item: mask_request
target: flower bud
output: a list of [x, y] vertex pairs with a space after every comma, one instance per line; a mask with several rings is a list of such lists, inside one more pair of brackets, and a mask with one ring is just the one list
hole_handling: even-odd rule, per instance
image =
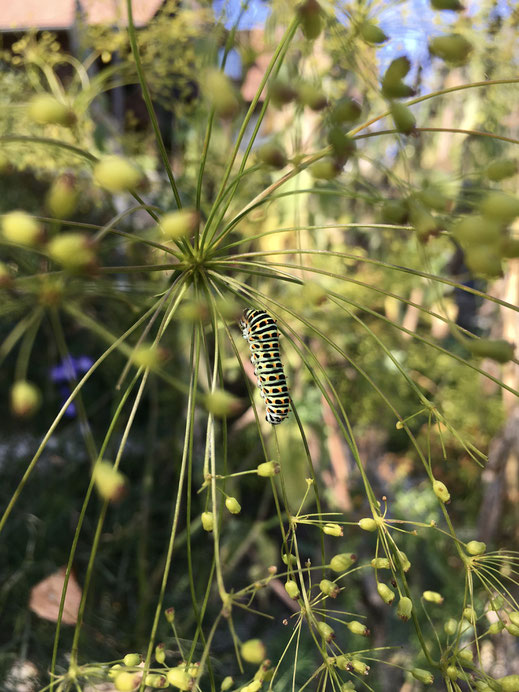
[[390, 107], [391, 114], [395, 127], [398, 132], [408, 135], [414, 131], [416, 126], [416, 120], [410, 109], [402, 103], [397, 102], [393, 102]]
[[429, 42], [429, 50], [431, 54], [436, 56], [443, 60], [447, 63], [453, 65], [463, 65], [467, 63], [470, 54], [472, 50], [472, 45], [469, 41], [459, 34], [451, 34], [449, 35], [439, 36], [432, 38]]
[[324, 579], [320, 581], [319, 587], [322, 593], [332, 598], [336, 598], [340, 591], [340, 589], [338, 585], [330, 580]]
[[508, 614], [508, 615], [510, 622], [517, 626], [519, 626], [519, 611], [513, 611], [509, 613]]
[[329, 642], [335, 637], [335, 633], [332, 627], [325, 622], [319, 621], [317, 624], [317, 628], [321, 636], [328, 642]]
[[221, 692], [226, 692], [231, 689], [234, 683], [232, 676], [226, 676], [222, 682], [220, 688]]
[[371, 560], [371, 566], [376, 569], [390, 569], [391, 566], [390, 561], [388, 558], [378, 557], [380, 558], [375, 558]]
[[454, 681], [459, 677], [457, 666], [451, 665], [447, 667], [446, 672], [447, 677], [451, 680]]
[[405, 622], [409, 620], [411, 616], [413, 606], [412, 602], [410, 598], [405, 596], [400, 598], [397, 609], [397, 616]]
[[512, 674], [497, 679], [501, 692], [517, 692], [519, 689], [519, 674]]
[[501, 632], [504, 628], [505, 627], [504, 623], [500, 621], [496, 621], [489, 626], [488, 631], [489, 634], [497, 634]]
[[112, 193], [117, 193], [135, 189], [142, 182], [142, 175], [138, 168], [126, 158], [116, 155], [109, 155], [101, 158], [98, 163], [94, 166], [94, 179], [97, 184], [104, 189]]
[[39, 223], [30, 215], [23, 211], [16, 210], [3, 215], [2, 222], [2, 234], [5, 239], [10, 242], [26, 246], [32, 246], [38, 243], [42, 238], [42, 229]]
[[113, 664], [108, 671], [108, 678], [112, 680], [122, 671], [123, 667], [121, 664]]
[[283, 169], [287, 164], [287, 157], [285, 152], [282, 147], [274, 142], [270, 141], [260, 146], [257, 150], [257, 158], [263, 163], [276, 169]]
[[137, 689], [140, 683], [140, 675], [133, 673], [123, 671], [117, 674], [114, 680], [115, 689], [121, 692], [132, 692]]
[[155, 370], [159, 367], [161, 358], [161, 352], [157, 346], [152, 344], [142, 344], [134, 349], [131, 355], [131, 359], [134, 364], [140, 367], [152, 370]]
[[380, 582], [377, 585], [377, 590], [379, 594], [382, 599], [387, 605], [391, 605], [394, 600], [395, 595], [393, 590], [388, 586], [384, 583]]
[[473, 660], [473, 652], [469, 649], [465, 648], [457, 652], [457, 657], [459, 661], [463, 664], [470, 664]]
[[79, 271], [94, 265], [95, 259], [95, 254], [89, 239], [85, 234], [77, 232], [66, 232], [55, 236], [49, 242], [47, 246], [47, 251], [50, 258], [60, 264], [66, 269], [70, 271]]
[[267, 461], [269, 462], [264, 462], [258, 465], [256, 469], [258, 476], [263, 477], [272, 477], [276, 475], [280, 472], [280, 466], [278, 462], [272, 461]]
[[94, 466], [92, 474], [99, 495], [105, 500], [113, 502], [117, 502], [125, 495], [127, 487], [127, 481], [125, 476], [108, 461], [98, 460]]
[[188, 673], [187, 673], [185, 669], [185, 665], [182, 665], [169, 669], [167, 673], [167, 679], [168, 683], [174, 687], [183, 691], [190, 690], [192, 689], [192, 680]]
[[362, 39], [368, 43], [375, 44], [379, 44], [383, 43], [388, 40], [388, 36], [384, 32], [377, 24], [368, 21], [364, 21], [361, 25], [359, 29]]
[[505, 625], [506, 630], [512, 635], [516, 637], [519, 637], [519, 626], [512, 623], [508, 623], [510, 624]]
[[262, 685], [262, 682], [258, 680], [253, 680], [252, 682], [247, 685], [243, 688], [242, 688], [241, 692], [257, 692], [261, 689]]
[[370, 630], [366, 626], [366, 625], [357, 621], [351, 621], [345, 623], [348, 629], [354, 634], [366, 637], [370, 635]]
[[208, 532], [213, 531], [214, 527], [214, 517], [213, 512], [207, 511], [202, 513], [201, 518], [203, 529]]
[[28, 114], [31, 119], [35, 122], [42, 125], [51, 124], [55, 124], [70, 127], [75, 123], [76, 117], [69, 107], [59, 101], [49, 94], [40, 94], [32, 98], [29, 105]]
[[163, 643], [159, 643], [155, 648], [155, 660], [160, 664], [164, 664], [165, 660], [165, 646]]
[[465, 9], [463, 5], [457, 0], [431, 0], [431, 8], [438, 10], [444, 10], [461, 11]]
[[351, 124], [355, 122], [359, 119], [362, 110], [360, 104], [350, 97], [344, 97], [335, 103], [329, 117], [331, 122], [335, 125]]
[[322, 11], [320, 6], [316, 0], [305, 0], [298, 8], [298, 14], [303, 34], [307, 40], [315, 40], [321, 33], [323, 24], [321, 15]]
[[222, 389], [216, 389], [213, 391], [207, 393], [204, 397], [204, 403], [207, 410], [214, 415], [218, 417], [224, 417], [238, 413], [241, 408], [239, 399], [230, 393]]
[[437, 592], [431, 591], [424, 591], [422, 595], [423, 599], [428, 602], [438, 604], [442, 604], [444, 600], [443, 596]]
[[400, 560], [400, 564], [403, 571], [407, 573], [409, 570], [411, 566], [411, 564], [406, 554], [402, 551], [398, 551], [399, 556]]
[[135, 667], [139, 665], [141, 663], [142, 659], [141, 655], [137, 653], [129, 653], [131, 654], [126, 654], [123, 659], [123, 662], [125, 666], [131, 667]]
[[514, 176], [517, 172], [517, 162], [505, 159], [500, 159], [492, 162], [487, 167], [485, 173], [488, 178], [494, 182], [498, 182], [504, 179]]
[[439, 499], [444, 503], [448, 503], [450, 500], [450, 494], [446, 486], [443, 482], [438, 480], [433, 480], [433, 490], [438, 499]]
[[202, 89], [211, 107], [215, 110], [216, 114], [225, 119], [231, 119], [236, 115], [240, 108], [240, 101], [236, 92], [228, 77], [221, 71], [215, 68], [211, 68], [204, 73], [202, 83]]
[[428, 671], [421, 669], [417, 668], [413, 668], [410, 672], [415, 679], [424, 684], [428, 685], [432, 684], [434, 680], [434, 676]]
[[334, 523], [328, 523], [324, 525], [322, 530], [325, 534], [337, 537], [343, 536], [343, 531], [342, 527], [338, 524]]
[[235, 497], [230, 496], [225, 498], [225, 505], [229, 512], [233, 514], [239, 514], [241, 511], [241, 506]]
[[472, 623], [476, 621], [477, 620], [477, 616], [475, 610], [471, 607], [469, 606], [464, 608], [462, 615], [468, 622]]
[[317, 111], [323, 110], [327, 104], [327, 99], [323, 92], [317, 87], [308, 83], [303, 83], [298, 86], [298, 99], [301, 104], [308, 107], [312, 110]]
[[454, 636], [458, 629], [458, 621], [453, 618], [449, 618], [444, 624], [444, 630], [446, 634], [450, 636]]
[[360, 675], [367, 675], [370, 669], [369, 665], [359, 659], [353, 658], [349, 661], [348, 670], [356, 673]]
[[519, 214], [519, 199], [506, 193], [499, 191], [492, 191], [487, 194], [480, 203], [480, 212], [487, 218], [505, 224], [512, 222]]
[[154, 673], [149, 673], [145, 679], [145, 685], [154, 689], [159, 688], [163, 688], [168, 686], [168, 681], [165, 675]]
[[369, 532], [373, 532], [377, 530], [378, 525], [376, 521], [372, 518], [362, 518], [358, 523], [359, 527], [363, 530]]
[[55, 218], [62, 219], [69, 217], [75, 212], [78, 200], [78, 191], [76, 185], [74, 175], [65, 174], [55, 179], [48, 192], [46, 198], [46, 205], [50, 212]]
[[164, 612], [167, 622], [171, 624], [175, 621], [175, 609], [172, 607], [168, 607]]
[[504, 600], [502, 596], [498, 595], [491, 599], [490, 603], [491, 609], [497, 611], [501, 609], [504, 605]]
[[282, 560], [285, 565], [290, 565], [294, 566], [297, 565], [297, 560], [296, 555], [283, 553], [282, 556]]
[[10, 394], [10, 404], [12, 413], [16, 416], [22, 418], [27, 418], [33, 415], [39, 407], [41, 402], [41, 395], [39, 390], [35, 385], [28, 381], [20, 380], [11, 387]]
[[260, 664], [266, 659], [266, 650], [263, 642], [259, 639], [252, 639], [243, 643], [240, 650], [241, 656], [246, 662], [254, 664]]
[[[472, 354], [478, 357], [483, 357], [490, 358], [500, 363], [506, 363], [513, 359], [515, 350], [514, 345], [504, 340], [499, 339], [495, 340], [487, 339], [472, 339], [466, 342], [466, 344]], [[486, 545], [478, 541], [472, 541], [466, 546], [469, 553], [473, 555], [477, 555], [482, 553], [486, 550]], [[480, 552], [471, 552], [471, 550], [475, 550]]]
[[163, 215], [160, 219], [160, 227], [164, 236], [169, 240], [176, 240], [179, 238], [187, 236], [194, 232], [198, 224], [199, 216], [196, 211], [188, 209], [182, 209], [175, 211], [169, 212]]
[[355, 692], [355, 687], [352, 681], [348, 681], [343, 683], [342, 683], [340, 688], [340, 692]]
[[329, 566], [332, 571], [339, 573], [347, 571], [355, 562], [357, 558], [356, 554], [350, 553], [343, 553], [334, 555], [331, 560]]
[[285, 584], [285, 589], [288, 594], [291, 598], [295, 600], [299, 597], [300, 591], [298, 586], [295, 580], [288, 579]]

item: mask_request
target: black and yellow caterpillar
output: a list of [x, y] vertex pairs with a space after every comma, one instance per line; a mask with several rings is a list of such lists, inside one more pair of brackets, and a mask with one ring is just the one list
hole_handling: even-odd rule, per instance
[[273, 425], [277, 425], [287, 418], [289, 411], [289, 400], [288, 389], [279, 351], [279, 335], [276, 320], [263, 310], [246, 309], [240, 322], [243, 336], [248, 342], [252, 354], [251, 361], [254, 365], [261, 396], [264, 400], [266, 405], [266, 421]]

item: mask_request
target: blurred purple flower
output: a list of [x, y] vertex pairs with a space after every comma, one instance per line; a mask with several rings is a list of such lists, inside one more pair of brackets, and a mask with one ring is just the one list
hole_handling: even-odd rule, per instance
[[[93, 360], [87, 356], [71, 357], [65, 359], [59, 364], [51, 368], [50, 375], [51, 379], [59, 385], [59, 389], [62, 396], [62, 404], [70, 396], [71, 390], [68, 383], [77, 379], [88, 371], [93, 364]], [[66, 409], [65, 414], [68, 418], [76, 417], [77, 411], [75, 404], [71, 403]]]

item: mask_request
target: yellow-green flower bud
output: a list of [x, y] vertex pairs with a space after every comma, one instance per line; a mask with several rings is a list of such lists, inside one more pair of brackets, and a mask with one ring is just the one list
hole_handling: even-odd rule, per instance
[[508, 617], [511, 623], [512, 623], [517, 626], [519, 626], [519, 611], [513, 611], [509, 613], [508, 612]]
[[332, 598], [336, 598], [340, 591], [340, 589], [338, 585], [330, 580], [324, 579], [320, 581], [319, 587], [322, 593]]
[[78, 200], [78, 191], [76, 185], [74, 176], [66, 174], [57, 178], [52, 184], [46, 196], [46, 205], [50, 212], [55, 218], [62, 219], [69, 217], [75, 212]]
[[39, 389], [31, 382], [23, 380], [19, 380], [12, 387], [10, 391], [10, 404], [12, 413], [16, 416], [22, 418], [27, 418], [33, 415], [39, 408], [41, 401], [41, 395]]
[[404, 551], [399, 551], [400, 564], [404, 572], [408, 572], [411, 566], [411, 564], [407, 556]]
[[490, 687], [486, 682], [481, 680], [478, 680], [474, 682], [474, 686], [477, 691], [478, 692], [495, 692], [495, 688]]
[[492, 220], [505, 224], [507, 224], [514, 220], [519, 214], [519, 199], [506, 193], [499, 191], [492, 191], [487, 194], [480, 203], [480, 211], [486, 217]]
[[334, 523], [328, 523], [324, 525], [322, 530], [325, 534], [337, 537], [343, 536], [343, 531], [342, 527], [338, 524]]
[[148, 344], [143, 343], [135, 348], [131, 355], [131, 361], [140, 367], [152, 370], [155, 370], [159, 367], [161, 359], [161, 352], [156, 345]]
[[202, 89], [206, 98], [211, 106], [219, 116], [225, 119], [231, 119], [238, 113], [240, 106], [240, 101], [236, 92], [228, 77], [221, 71], [215, 68], [211, 68], [204, 73], [202, 83]]
[[114, 685], [116, 690], [120, 692], [132, 692], [137, 689], [140, 683], [140, 675], [134, 673], [126, 672], [121, 672], [116, 675], [114, 681]]
[[490, 600], [490, 603], [491, 609], [496, 611], [501, 609], [504, 605], [504, 598], [500, 595], [496, 596]]
[[459, 677], [457, 666], [451, 665], [447, 667], [446, 672], [447, 677], [451, 680], [454, 681]]
[[445, 212], [449, 203], [447, 199], [438, 188], [431, 186], [427, 186], [416, 193], [416, 197], [427, 207], [436, 211]]
[[431, 672], [421, 669], [417, 668], [413, 668], [410, 672], [413, 677], [420, 682], [424, 684], [429, 685], [433, 683], [434, 677]]
[[366, 625], [357, 621], [351, 621], [345, 623], [348, 629], [354, 634], [366, 637], [370, 635], [370, 630], [366, 626]]
[[503, 630], [505, 626], [503, 622], [501, 621], [496, 621], [489, 626], [488, 631], [489, 634], [498, 634]]
[[298, 6], [298, 14], [302, 31], [306, 39], [311, 40], [315, 40], [320, 34], [322, 30], [323, 24], [321, 15], [322, 11], [320, 6], [316, 0], [304, 0], [304, 2]]
[[332, 627], [326, 622], [321, 621], [317, 623], [317, 628], [321, 636], [328, 642], [329, 642], [335, 637], [335, 633]]
[[383, 43], [388, 40], [388, 36], [384, 32], [378, 25], [374, 23], [369, 21], [364, 21], [361, 25], [359, 29], [362, 39], [368, 43], [375, 44], [379, 44]]
[[493, 181], [498, 182], [504, 179], [514, 176], [517, 172], [517, 162], [505, 159], [500, 159], [492, 162], [487, 167], [485, 173], [488, 178]]
[[213, 391], [207, 393], [204, 397], [204, 403], [207, 410], [214, 415], [218, 417], [225, 417], [237, 413], [241, 408], [239, 400], [232, 394], [222, 389], [216, 389]]
[[406, 203], [401, 200], [387, 200], [383, 205], [381, 211], [381, 218], [384, 223], [395, 225], [399, 225], [404, 223], [408, 216], [408, 208]]
[[3, 237], [10, 242], [26, 246], [32, 246], [38, 243], [42, 238], [43, 233], [40, 225], [32, 216], [21, 210], [16, 210], [3, 215], [1, 224]]
[[443, 596], [437, 592], [427, 590], [423, 592], [422, 596], [425, 601], [432, 603], [438, 604], [442, 604], [444, 600]]
[[405, 622], [409, 620], [411, 616], [413, 606], [412, 602], [410, 598], [405, 596], [400, 598], [397, 609], [397, 616]]
[[285, 584], [285, 589], [288, 594], [291, 598], [295, 600], [299, 597], [300, 591], [298, 586], [295, 580], [288, 579]]
[[393, 102], [390, 107], [391, 116], [393, 120], [396, 130], [401, 133], [408, 135], [414, 131], [416, 127], [416, 120], [410, 109], [402, 103], [397, 102]]
[[359, 527], [363, 530], [369, 532], [373, 532], [377, 530], [378, 525], [376, 521], [372, 518], [362, 518], [358, 523]]
[[512, 674], [497, 679], [497, 683], [501, 686], [500, 687], [501, 692], [517, 692], [519, 689], [519, 674]]
[[296, 555], [283, 553], [282, 556], [282, 560], [285, 565], [293, 565], [291, 566], [297, 565], [297, 560]]
[[168, 687], [168, 681], [165, 675], [154, 673], [149, 673], [145, 679], [145, 685], [154, 689]]
[[298, 86], [298, 99], [301, 104], [315, 111], [319, 111], [325, 108], [327, 104], [327, 99], [323, 92], [317, 87], [308, 83], [303, 83]]
[[465, 648], [457, 652], [457, 657], [462, 664], [467, 664], [472, 662], [473, 660], [473, 652], [469, 649]]
[[458, 621], [453, 618], [449, 618], [444, 624], [444, 631], [450, 636], [454, 636], [458, 629]]
[[342, 683], [340, 688], [340, 692], [355, 692], [355, 687], [352, 681], [348, 681], [343, 683]]
[[453, 224], [451, 231], [456, 240], [462, 244], [465, 249], [476, 246], [497, 244], [500, 240], [503, 233], [503, 225], [500, 223], [477, 214], [471, 214], [463, 217]]
[[280, 472], [280, 466], [278, 462], [272, 461], [267, 461], [269, 462], [264, 462], [258, 465], [256, 469], [258, 476], [265, 477], [272, 477], [276, 475]]
[[373, 558], [371, 561], [371, 566], [375, 569], [390, 569], [391, 566], [390, 561], [388, 558], [380, 557], [378, 558]]
[[28, 114], [33, 121], [39, 124], [56, 124], [68, 127], [72, 126], [76, 120], [74, 113], [69, 107], [59, 101], [49, 94], [41, 94], [32, 98], [29, 105]]
[[429, 42], [429, 50], [431, 54], [436, 56], [448, 63], [454, 65], [462, 65], [467, 63], [470, 54], [472, 50], [472, 45], [469, 41], [459, 34], [452, 34], [448, 35], [433, 37]]
[[173, 607], [169, 607], [164, 612], [167, 622], [171, 624], [174, 622], [175, 618], [175, 610]]
[[446, 486], [443, 482], [438, 480], [433, 480], [433, 490], [438, 499], [439, 499], [444, 503], [448, 503], [450, 500], [450, 494]]
[[[473, 339], [467, 341], [467, 345], [472, 354], [478, 357], [486, 357], [500, 363], [504, 363], [508, 362], [514, 358], [514, 353], [515, 349], [513, 344], [501, 339], [494, 340], [488, 339]], [[478, 555], [485, 551], [486, 547], [484, 543], [476, 541], [471, 541], [470, 545], [475, 546], [483, 546], [481, 552], [471, 553], [469, 554]], [[469, 548], [467, 544], [467, 551]]]
[[350, 553], [343, 553], [334, 555], [331, 560], [329, 566], [332, 571], [339, 573], [347, 571], [355, 562], [357, 558], [356, 554]]
[[438, 222], [425, 205], [419, 200], [419, 199], [413, 198], [408, 199], [409, 221], [414, 228], [420, 241], [426, 241], [429, 237], [438, 231]]
[[259, 639], [252, 639], [243, 643], [240, 650], [241, 656], [246, 662], [254, 664], [260, 664], [266, 659], [266, 650], [263, 642]]
[[243, 688], [241, 692], [257, 692], [261, 689], [262, 685], [262, 682], [258, 680], [253, 680], [253, 681]]
[[370, 668], [367, 664], [359, 659], [352, 658], [349, 663], [348, 669], [360, 675], [368, 675]]
[[214, 527], [214, 515], [212, 511], [203, 512], [201, 516], [202, 526], [205, 531], [209, 532], [213, 531]]
[[386, 604], [391, 605], [394, 600], [395, 594], [393, 590], [388, 586], [384, 583], [380, 582], [377, 585], [377, 590], [379, 594], [382, 599]]
[[287, 157], [285, 152], [279, 144], [271, 141], [260, 146], [257, 150], [257, 158], [263, 163], [276, 169], [283, 169], [287, 164]]
[[141, 655], [137, 653], [133, 653], [129, 654], [126, 654], [123, 659], [123, 662], [125, 666], [131, 667], [135, 667], [139, 665], [141, 663], [142, 659]]
[[334, 159], [330, 157], [324, 157], [324, 158], [314, 163], [309, 167], [309, 171], [314, 179], [330, 180], [338, 176], [341, 171], [342, 166], [338, 165]]
[[233, 514], [239, 514], [241, 511], [241, 506], [238, 501], [235, 497], [230, 496], [225, 498], [225, 505], [229, 512]]
[[60, 264], [66, 269], [72, 271], [77, 271], [85, 269], [94, 265], [95, 259], [95, 253], [92, 245], [89, 239], [85, 234], [78, 232], [65, 232], [55, 236], [49, 242], [47, 246], [47, 251], [50, 258]]
[[109, 155], [102, 158], [94, 167], [94, 179], [97, 184], [104, 189], [112, 193], [117, 193], [135, 189], [142, 182], [142, 175], [138, 168], [126, 158], [116, 155]]
[[159, 643], [155, 648], [155, 660], [160, 664], [164, 664], [165, 660], [165, 646], [163, 643]]
[[183, 691], [192, 690], [192, 679], [185, 669], [185, 665], [181, 665], [170, 669], [167, 673], [167, 679], [168, 683], [174, 687]]
[[470, 272], [475, 276], [489, 279], [502, 276], [502, 267], [500, 250], [500, 246], [486, 245], [480, 245], [472, 247], [466, 248], [465, 257], [465, 261]]
[[196, 229], [199, 219], [199, 215], [193, 210], [185, 209], [169, 212], [163, 215], [160, 220], [160, 227], [164, 236], [170, 240], [176, 240], [183, 237], [188, 236]]
[[477, 616], [475, 611], [471, 606], [464, 608], [463, 613], [463, 618], [465, 618], [468, 622], [473, 623], [477, 620]]
[[231, 689], [234, 683], [232, 676], [226, 676], [222, 682], [220, 688], [221, 692], [226, 692]]
[[123, 667], [121, 664], [113, 664], [115, 665], [111, 666], [108, 672], [108, 678], [112, 680], [122, 671]]
[[127, 480], [125, 476], [108, 461], [102, 460], [98, 460], [93, 469], [93, 479], [99, 495], [105, 500], [112, 502], [117, 502], [125, 495], [127, 488]]
[[516, 637], [519, 637], [519, 626], [512, 623], [508, 623], [510, 624], [505, 625], [506, 630], [512, 635]]

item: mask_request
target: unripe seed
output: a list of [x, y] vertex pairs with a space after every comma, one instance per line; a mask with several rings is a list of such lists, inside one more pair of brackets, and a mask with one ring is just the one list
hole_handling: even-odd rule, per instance
[[194, 210], [183, 209], [167, 213], [160, 218], [160, 226], [164, 235], [170, 240], [173, 240], [190, 235], [196, 229], [199, 218], [198, 214]]
[[378, 525], [376, 521], [372, 518], [362, 518], [358, 523], [359, 527], [363, 530], [369, 532], [373, 532], [377, 530]]
[[204, 397], [204, 405], [209, 412], [218, 417], [223, 417], [235, 414], [239, 412], [241, 408], [240, 402], [234, 395], [222, 389], [215, 389], [215, 390], [207, 393]]
[[27, 418], [33, 415], [39, 407], [41, 402], [41, 395], [39, 390], [33, 383], [24, 380], [20, 380], [13, 385], [10, 392], [10, 404], [12, 413], [16, 416], [22, 418]]
[[361, 114], [362, 109], [359, 103], [350, 97], [344, 97], [334, 104], [333, 108], [330, 114], [330, 121], [335, 125], [349, 124], [357, 121]]
[[497, 634], [501, 632], [504, 628], [505, 626], [503, 622], [499, 621], [498, 621], [491, 624], [488, 629], [489, 634]]
[[[467, 342], [467, 346], [473, 355], [480, 357], [486, 357], [501, 363], [506, 363], [513, 359], [515, 350], [514, 345], [504, 340], [477, 339], [472, 339]], [[484, 552], [487, 546], [484, 543], [477, 541], [471, 541], [466, 547], [468, 552], [473, 555], [478, 555]]]
[[516, 637], [519, 637], [519, 626], [512, 623], [508, 623], [510, 624], [505, 625], [506, 630], [511, 634]]
[[414, 131], [416, 126], [416, 120], [410, 109], [402, 103], [397, 102], [393, 102], [390, 108], [392, 119], [398, 132], [408, 135]]
[[272, 461], [267, 461], [269, 462], [264, 462], [258, 465], [256, 469], [258, 476], [263, 477], [272, 477], [276, 475], [280, 472], [280, 466], [278, 462]]
[[214, 517], [213, 512], [207, 511], [202, 513], [201, 518], [203, 529], [208, 532], [213, 531], [214, 527]]
[[141, 662], [142, 658], [140, 654], [134, 653], [130, 653], [132, 654], [126, 654], [123, 659], [124, 666], [125, 665], [129, 667], [134, 667], [138, 666]]
[[361, 24], [360, 29], [360, 34], [364, 41], [368, 43], [377, 44], [381, 44], [388, 40], [388, 36], [384, 32], [378, 25], [372, 22], [366, 21]]
[[499, 191], [493, 191], [486, 195], [480, 204], [480, 211], [486, 217], [495, 221], [507, 224], [514, 220], [519, 214], [519, 199], [506, 193]]
[[343, 536], [343, 531], [342, 527], [338, 524], [334, 523], [329, 523], [324, 525], [322, 530], [325, 534], [337, 537]]
[[226, 692], [231, 689], [234, 683], [232, 676], [226, 676], [222, 682], [220, 688], [221, 692]]
[[459, 34], [451, 34], [432, 38], [429, 42], [429, 50], [431, 54], [436, 56], [448, 63], [452, 65], [462, 65], [466, 63], [472, 50], [472, 45], [469, 41]]
[[299, 597], [300, 593], [299, 587], [298, 586], [295, 580], [287, 580], [285, 584], [285, 589], [288, 594], [291, 598], [295, 600]]
[[2, 234], [4, 238], [10, 242], [28, 246], [32, 246], [38, 243], [42, 237], [42, 229], [39, 223], [31, 216], [24, 211], [20, 211], [16, 210], [3, 215], [2, 222]]
[[415, 679], [424, 684], [428, 685], [432, 684], [434, 680], [434, 676], [428, 671], [421, 669], [417, 668], [413, 668], [410, 672]]
[[287, 164], [287, 157], [285, 152], [281, 146], [273, 142], [267, 142], [258, 148], [257, 153], [258, 159], [263, 163], [277, 169], [283, 169]]
[[225, 503], [226, 507], [230, 513], [235, 514], [239, 514], [241, 511], [241, 506], [235, 497], [228, 497], [225, 499]]
[[121, 692], [131, 692], [137, 688], [140, 682], [140, 677], [133, 673], [127, 672], [120, 672], [115, 676], [114, 683], [115, 689]]
[[66, 269], [70, 271], [79, 271], [93, 265], [95, 261], [95, 254], [92, 246], [88, 238], [85, 234], [77, 232], [68, 232], [57, 235], [51, 239], [47, 246], [47, 250], [49, 257], [60, 264]]
[[258, 664], [262, 663], [266, 657], [266, 650], [263, 642], [259, 639], [252, 639], [242, 643], [240, 651], [241, 655], [244, 660], [249, 663]]
[[507, 614], [510, 620], [514, 625], [519, 626], [519, 611], [513, 611]]
[[320, 581], [320, 589], [322, 593], [332, 598], [336, 598], [340, 591], [339, 586], [330, 580], [324, 579]]
[[497, 679], [501, 692], [517, 692], [519, 689], [519, 674], [512, 674]]
[[171, 668], [167, 673], [167, 679], [168, 683], [174, 687], [183, 691], [190, 690], [192, 689], [192, 679], [186, 671], [184, 665], [177, 666], [179, 667]]
[[163, 643], [159, 643], [155, 648], [155, 659], [159, 664], [163, 664], [165, 661], [165, 647]]
[[389, 560], [390, 559], [381, 557], [379, 558], [373, 558], [371, 561], [371, 566], [376, 569], [390, 569], [391, 565]]
[[440, 593], [432, 591], [424, 591], [422, 595], [423, 599], [428, 602], [438, 604], [442, 604], [444, 600], [443, 596]]
[[305, 0], [298, 8], [298, 13], [302, 31], [304, 36], [309, 40], [315, 40], [321, 33], [323, 24], [321, 14], [322, 11], [320, 6], [316, 0]]
[[517, 173], [517, 164], [515, 161], [504, 159], [491, 162], [486, 169], [486, 176], [491, 180], [497, 182], [513, 176]]
[[74, 176], [70, 175], [64, 175], [57, 178], [52, 184], [46, 196], [46, 205], [52, 215], [57, 218], [61, 219], [66, 218], [72, 215], [76, 209], [78, 198], [78, 191], [75, 182]]
[[370, 630], [364, 624], [357, 621], [351, 621], [346, 623], [347, 628], [354, 634], [366, 637], [370, 635]]
[[99, 186], [112, 193], [116, 193], [131, 190], [136, 188], [142, 180], [142, 173], [127, 159], [117, 155], [111, 155], [101, 158], [94, 168], [94, 179]]
[[324, 158], [314, 163], [309, 167], [309, 171], [312, 176], [317, 179], [330, 180], [338, 176], [341, 170], [341, 166], [333, 159], [329, 157], [324, 157]]
[[458, 669], [453, 665], [451, 665], [447, 667], [446, 672], [447, 677], [451, 680], [454, 681], [459, 677], [458, 673]]
[[321, 621], [317, 623], [317, 628], [321, 636], [328, 642], [329, 642], [335, 637], [335, 633], [332, 627], [325, 622]]
[[125, 476], [108, 461], [101, 460], [96, 462], [92, 473], [95, 484], [100, 496], [105, 500], [112, 502], [117, 502], [125, 495], [127, 487], [127, 481]]
[[411, 599], [405, 596], [400, 598], [397, 608], [397, 616], [405, 622], [409, 620], [411, 616], [412, 612], [413, 605]]
[[436, 496], [444, 503], [448, 503], [450, 500], [450, 494], [446, 486], [443, 482], [438, 480], [433, 480], [433, 490]]
[[458, 621], [453, 618], [449, 618], [444, 624], [444, 631], [450, 636], [454, 636], [458, 629]]
[[380, 582], [377, 585], [377, 590], [379, 594], [382, 599], [387, 605], [391, 605], [394, 600], [395, 594], [393, 590], [388, 586], [384, 583]]
[[357, 558], [356, 554], [350, 553], [343, 553], [333, 556], [329, 566], [332, 571], [339, 573], [347, 571], [355, 562]]
[[[466, 543], [466, 549], [469, 554], [474, 555], [480, 555], [484, 553], [486, 549], [486, 544], [483, 542], [474, 540]], [[511, 343], [506, 345], [511, 346]]]
[[32, 98], [29, 107], [28, 113], [30, 118], [35, 122], [39, 124], [56, 124], [68, 127], [72, 126], [76, 120], [74, 113], [64, 104], [59, 101], [49, 94], [41, 94]]
[[438, 10], [445, 10], [460, 11], [466, 8], [457, 0], [431, 0], [431, 8]]
[[325, 95], [319, 88], [308, 83], [304, 83], [298, 86], [298, 99], [301, 104], [315, 111], [319, 111], [325, 108], [327, 104], [327, 100]]
[[236, 92], [228, 77], [221, 71], [215, 68], [206, 71], [203, 76], [202, 85], [202, 89], [210, 105], [220, 117], [227, 119], [231, 119], [238, 113], [240, 106], [240, 102]]

